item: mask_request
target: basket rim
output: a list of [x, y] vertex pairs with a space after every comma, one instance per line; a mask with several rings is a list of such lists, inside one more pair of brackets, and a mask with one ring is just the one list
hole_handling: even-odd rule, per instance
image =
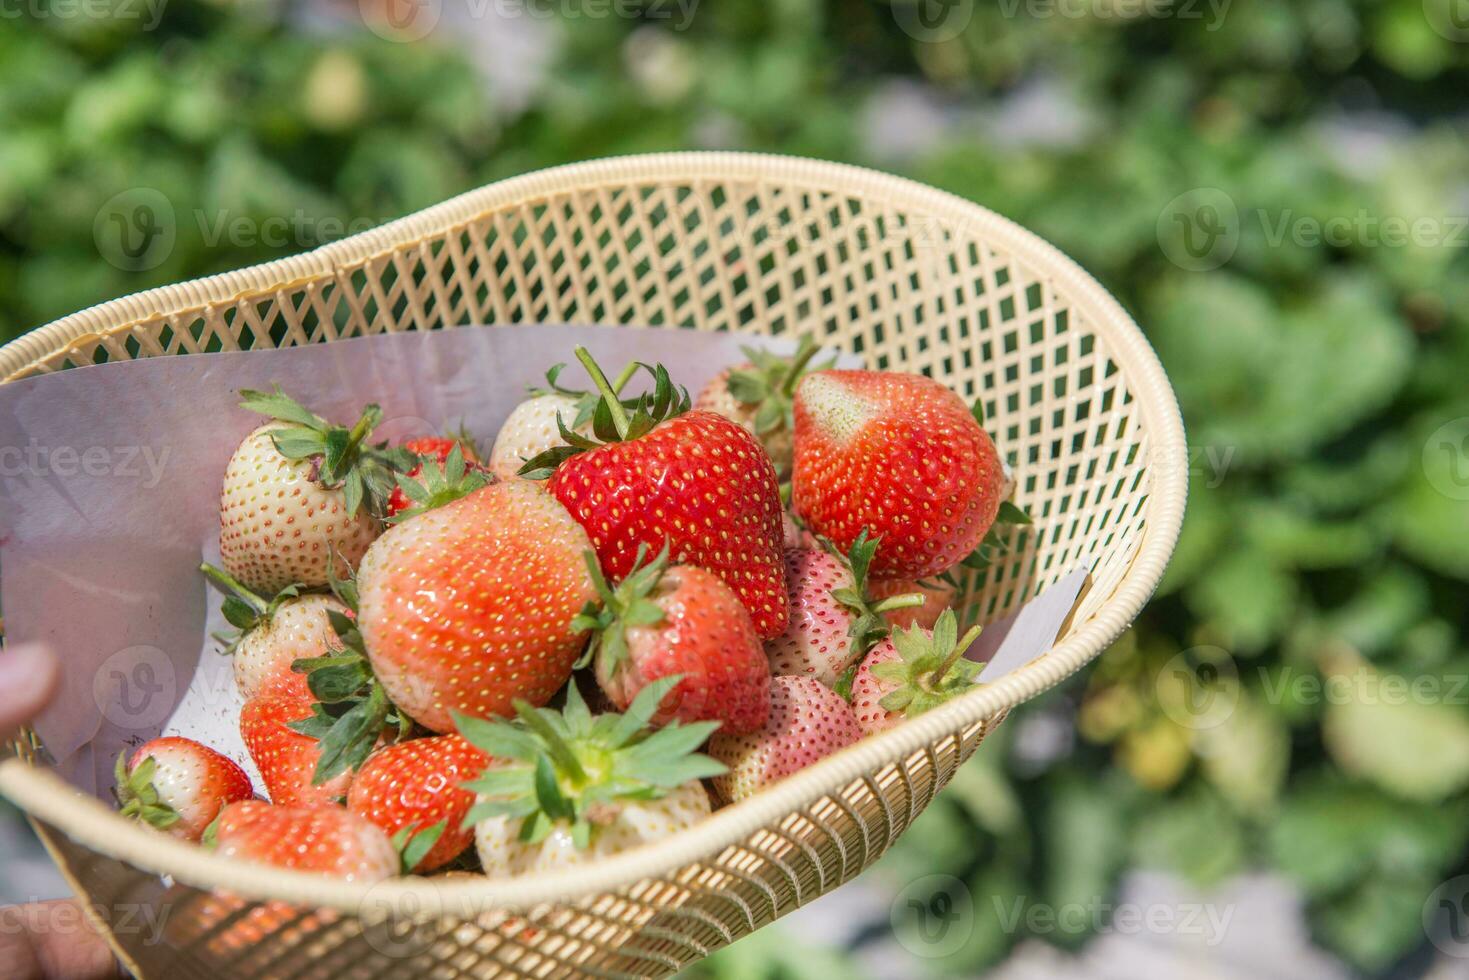
[[456, 229], [497, 208], [605, 185], [621, 187], [640, 181], [780, 181], [830, 193], [876, 197], [882, 205], [942, 215], [956, 233], [1002, 244], [1031, 276], [1054, 285], [1086, 307], [1094, 330], [1107, 338], [1109, 353], [1127, 377], [1149, 444], [1147, 522], [1132, 560], [1110, 595], [1087, 622], [1028, 665], [885, 733], [869, 737], [662, 842], [566, 869], [527, 877], [477, 880], [397, 878], [371, 885], [232, 861], [126, 820], [96, 798], [82, 793], [52, 773], [15, 758], [0, 764], [0, 791], [32, 816], [90, 849], [187, 884], [257, 899], [281, 899], [357, 914], [396, 910], [469, 916], [491, 909], [518, 911], [547, 903], [574, 902], [671, 874], [690, 863], [709, 859], [828, 794], [835, 794], [883, 765], [901, 761], [1047, 690], [1092, 660], [1131, 623], [1161, 579], [1181, 529], [1187, 491], [1186, 443], [1178, 403], [1153, 348], [1119, 302], [1074, 260], [1020, 225], [980, 205], [911, 180], [848, 164], [767, 154], [723, 151], [663, 153], [614, 157], [540, 170], [487, 185], [406, 217], [294, 257], [127, 296], [67, 316], [0, 347], [0, 379], [14, 378], [57, 350], [118, 325], [226, 302], [249, 292], [279, 290], [300, 279], [337, 274], [395, 249]]

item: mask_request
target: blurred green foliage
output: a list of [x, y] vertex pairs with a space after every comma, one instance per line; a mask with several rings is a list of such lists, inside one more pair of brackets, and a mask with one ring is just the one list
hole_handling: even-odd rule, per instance
[[[0, 35], [0, 338], [116, 295], [304, 250], [342, 229], [406, 213], [488, 180], [555, 163], [643, 150], [731, 146], [875, 163], [959, 193], [1023, 222], [1073, 254], [1137, 315], [1165, 362], [1182, 402], [1191, 436], [1192, 497], [1185, 533], [1161, 596], [1095, 668], [1011, 717], [876, 873], [900, 885], [936, 871], [963, 877], [976, 897], [976, 928], [963, 950], [923, 964], [936, 973], [966, 974], [998, 961], [1024, 933], [994, 915], [990, 895], [1046, 906], [1105, 901], [1127, 867], [1166, 868], [1209, 886], [1246, 867], [1274, 868], [1304, 889], [1315, 938], [1367, 972], [1385, 972], [1423, 946], [1422, 905], [1439, 882], [1465, 870], [1469, 783], [1465, 582], [1469, 575], [1466, 445], [1445, 441], [1443, 425], [1469, 415], [1469, 293], [1462, 216], [1469, 212], [1469, 135], [1460, 112], [1469, 77], [1469, 47], [1442, 28], [1450, 0], [1233, 0], [1222, 16], [1103, 16], [1121, 3], [1070, 4], [1077, 17], [1029, 2], [975, 3], [964, 30], [948, 40], [917, 42], [900, 27], [907, 12], [876, 0], [721, 0], [700, 5], [687, 32], [658, 19], [566, 18], [558, 60], [527, 106], [510, 109], [450, 47], [387, 42], [360, 28], [304, 32], [250, 0], [172, 0], [154, 33], [135, 20], [25, 16]], [[140, 185], [163, 190], [182, 219], [168, 259], [141, 273], [100, 260], [93, 222], [111, 196]], [[1238, 210], [1238, 246], [1220, 267], [1195, 272], [1178, 266], [1169, 203], [1197, 187], [1221, 190]], [[897, 78], [921, 83], [936, 131], [874, 147], [867, 106]], [[712, 961], [706, 973], [818, 975], [833, 969], [762, 938]], [[276, 243], [215, 234], [225, 220], [298, 216], [301, 230]], [[1425, 221], [1446, 241], [1388, 244], [1375, 231], [1383, 220]], [[1309, 227], [1344, 217], [1352, 231], [1323, 244]], [[1021, 116], [1005, 110], [1039, 85], [1050, 95]], [[1387, 697], [1385, 681], [1434, 681], [1404, 698]], [[1042, 937], [1067, 946], [1084, 941], [1091, 926]], [[1008, 133], [1013, 120], [1063, 125]]]

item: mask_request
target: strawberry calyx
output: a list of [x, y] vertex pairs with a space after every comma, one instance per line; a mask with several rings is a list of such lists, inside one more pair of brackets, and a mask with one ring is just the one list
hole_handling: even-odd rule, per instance
[[[333, 609], [326, 613], [341, 646], [318, 657], [298, 659], [292, 663], [292, 671], [306, 675], [308, 688], [314, 699], [308, 716], [288, 723], [291, 730], [319, 741], [319, 753], [311, 785], [321, 786], [345, 771], [360, 769], [386, 730], [396, 728], [395, 740], [407, 739], [413, 728], [413, 720], [395, 706], [377, 679], [367, 657], [365, 644], [354, 617]], [[355, 613], [357, 606], [356, 584], [349, 579], [332, 579], [333, 592]]]
[[[576, 413], [569, 427], [574, 430], [591, 421], [603, 395], [597, 390], [589, 391], [564, 387], [558, 381], [560, 374], [567, 366], [563, 363], [557, 363], [546, 371], [546, 386], [528, 386], [527, 391], [533, 398], [552, 394], [574, 399]], [[630, 362], [612, 383], [612, 389], [620, 394], [621, 390], [641, 366], [636, 362]], [[621, 398], [621, 403], [625, 409], [637, 409], [638, 399]]]
[[539, 844], [556, 826], [567, 826], [578, 849], [589, 847], [595, 828], [613, 820], [626, 804], [662, 798], [686, 783], [727, 772], [725, 765], [696, 751], [718, 727], [718, 722], [677, 723], [654, 729], [649, 725], [661, 702], [682, 676], [672, 675], [647, 685], [634, 699], [626, 712], [591, 715], [575, 684], [569, 686], [563, 711], [533, 707], [521, 700], [515, 701], [516, 719], [482, 719], [456, 714], [457, 729], [468, 741], [497, 760], [479, 778], [464, 785], [481, 797], [464, 819], [465, 828], [491, 817], [520, 819], [520, 840]]
[[452, 430], [446, 436], [422, 436], [409, 439], [401, 443], [400, 448], [419, 458], [430, 456], [440, 463], [446, 461], [450, 451], [456, 447], [460, 448], [468, 464], [479, 464], [482, 460], [476, 441], [461, 424], [459, 428]]
[[599, 599], [589, 601], [572, 621], [573, 632], [592, 632], [591, 640], [575, 667], [580, 670], [597, 658], [601, 672], [613, 676], [628, 659], [626, 631], [629, 626], [655, 626], [665, 621], [665, 612], [653, 599], [668, 566], [669, 552], [667, 542], [652, 562], [645, 562], [648, 550], [645, 544], [639, 546], [632, 571], [614, 588], [608, 585], [595, 552], [584, 551], [584, 559]]
[[918, 626], [892, 633], [892, 642], [901, 659], [873, 665], [870, 669], [874, 678], [895, 687], [878, 701], [882, 708], [912, 717], [927, 711], [970, 689], [982, 665], [964, 658], [964, 654], [981, 632], [981, 626], [973, 626], [962, 638], [958, 636], [957, 619], [952, 610], [945, 610], [936, 623], [930, 636]]
[[749, 358], [750, 367], [731, 370], [725, 382], [730, 394], [737, 401], [756, 409], [753, 423], [757, 434], [764, 436], [779, 431], [791, 431], [794, 427], [793, 402], [796, 387], [807, 374], [834, 367], [835, 359], [814, 366], [810, 363], [820, 349], [811, 335], [801, 337], [794, 355], [784, 356], [754, 347], [741, 347], [742, 352]]
[[[634, 362], [619, 377], [620, 384], [613, 386], [586, 347], [576, 346], [575, 353], [594, 383], [599, 394], [592, 414], [593, 438], [574, 432], [557, 413], [558, 433], [564, 444], [549, 449], [528, 460], [517, 474], [528, 479], [539, 480], [548, 478], [562, 462], [576, 455], [616, 442], [630, 442], [645, 435], [660, 423], [689, 411], [693, 402], [686, 388], [675, 385], [663, 364], [651, 365]], [[634, 399], [622, 399], [619, 394], [621, 387], [639, 367], [649, 371], [654, 380], [653, 390]]]
[[114, 795], [122, 816], [139, 820], [158, 829], [167, 829], [180, 821], [182, 815], [161, 800], [153, 779], [158, 764], [152, 755], [145, 758], [135, 767], [128, 770], [127, 751], [123, 750], [119, 755], [114, 769], [115, 781]]
[[342, 491], [347, 512], [354, 515], [365, 505], [374, 516], [381, 516], [394, 486], [393, 473], [409, 470], [417, 459], [407, 450], [389, 447], [387, 443], [367, 444], [366, 439], [382, 420], [382, 410], [377, 404], [369, 404], [351, 429], [335, 425], [312, 412], [290, 397], [277, 385], [271, 393], [245, 389], [240, 392], [242, 407], [288, 425], [270, 433], [272, 442], [278, 452], [287, 459], [311, 461], [311, 480], [324, 489]]
[[287, 586], [274, 596], [268, 599], [251, 590], [222, 569], [208, 563], [201, 563], [200, 571], [224, 591], [225, 597], [221, 606], [222, 614], [233, 629], [212, 634], [213, 638], [221, 644], [223, 654], [232, 655], [245, 635], [258, 628], [268, 626], [276, 612], [287, 601], [300, 597], [307, 586], [298, 583]]
[[852, 641], [854, 655], [859, 658], [889, 635], [891, 629], [882, 614], [894, 610], [919, 606], [926, 600], [920, 593], [907, 593], [889, 597], [874, 603], [868, 593], [868, 572], [879, 547], [879, 539], [870, 537], [867, 528], [863, 528], [848, 551], [844, 553], [831, 541], [824, 537], [817, 537], [823, 547], [841, 562], [851, 575], [854, 585], [831, 590], [831, 596], [854, 614], [847, 633]]
[[468, 463], [460, 446], [456, 443], [442, 463], [431, 455], [420, 456], [421, 463], [407, 474], [395, 473], [396, 486], [407, 500], [407, 507], [401, 509], [389, 508], [393, 511], [386, 519], [387, 524], [395, 524], [457, 500], [494, 482], [492, 475], [478, 465]]

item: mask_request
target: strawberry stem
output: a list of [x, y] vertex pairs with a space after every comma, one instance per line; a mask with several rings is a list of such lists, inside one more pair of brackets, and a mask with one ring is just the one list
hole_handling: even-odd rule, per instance
[[374, 427], [379, 419], [378, 413], [368, 409], [363, 413], [349, 433], [347, 447], [343, 454], [343, 458], [349, 458]]
[[802, 378], [804, 369], [820, 349], [816, 343], [808, 336], [803, 338], [794, 358], [788, 370], [788, 374], [782, 386], [782, 393], [789, 397], [794, 395], [795, 389]]
[[873, 605], [872, 610], [879, 614], [900, 609], [920, 606], [925, 602], [925, 596], [919, 593], [908, 593], [886, 598]]
[[576, 356], [601, 394], [604, 403], [607, 407], [620, 438], [626, 439], [630, 426], [630, 421], [622, 405], [616, 389], [610, 383], [585, 346], [577, 345], [574, 350]]
[[981, 633], [983, 627], [977, 624], [964, 634], [946, 658], [932, 674], [932, 683], [935, 687], [942, 681], [949, 671]]
[[638, 362], [634, 361], [628, 363], [619, 375], [612, 383], [612, 388], [615, 394], [619, 394], [624, 386], [628, 383], [639, 368]]
[[245, 586], [222, 569], [216, 567], [208, 563], [202, 563], [200, 567], [201, 572], [207, 577], [248, 604], [259, 616], [264, 616], [269, 608], [269, 603], [262, 597]]

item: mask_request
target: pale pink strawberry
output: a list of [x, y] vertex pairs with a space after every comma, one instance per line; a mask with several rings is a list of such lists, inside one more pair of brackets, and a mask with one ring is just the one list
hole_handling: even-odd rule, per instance
[[378, 516], [393, 486], [392, 471], [410, 458], [364, 442], [382, 414], [370, 404], [352, 430], [331, 425], [276, 389], [273, 393], [242, 391], [242, 406], [273, 418], [246, 436], [227, 464], [220, 495], [220, 558], [225, 570], [248, 588], [263, 595], [273, 595], [295, 582], [310, 587], [327, 586], [333, 562], [339, 575], [356, 564], [380, 530]]
[[851, 694], [853, 712], [864, 733], [873, 734], [892, 728], [907, 718], [914, 717], [972, 689], [982, 665], [964, 658], [964, 654], [980, 633], [980, 627], [974, 627], [961, 638], [957, 633], [957, 620], [952, 610], [946, 610], [939, 617], [932, 631], [917, 627], [898, 631], [874, 648], [864, 659], [853, 678]]
[[711, 757], [728, 766], [729, 772], [713, 777], [713, 785], [724, 802], [736, 802], [856, 742], [863, 734], [846, 700], [812, 678], [783, 676], [772, 678], [770, 714], [762, 730], [748, 735], [725, 735], [715, 732], [706, 749]]
[[917, 594], [923, 597], [922, 605], [888, 609], [882, 613], [884, 619], [892, 629], [909, 628], [916, 625], [931, 630], [942, 613], [953, 605], [957, 590], [954, 585], [940, 578], [922, 580], [900, 579], [875, 580], [869, 584], [869, 595], [876, 603], [895, 596]]
[[135, 749], [129, 762], [126, 752], [119, 756], [115, 770], [115, 794], [124, 816], [134, 817], [184, 840], [198, 843], [209, 825], [228, 804], [251, 799], [254, 791], [247, 776], [234, 762], [213, 749], [188, 738], [169, 736], [154, 739]]
[[765, 648], [773, 674], [811, 677], [827, 686], [832, 686], [855, 657], [849, 632], [853, 618], [850, 610], [833, 595], [833, 591], [853, 588], [852, 574], [837, 557], [818, 547], [790, 549], [785, 551], [786, 578], [791, 614], [787, 629], [779, 636], [766, 642]]
[[227, 653], [232, 654], [235, 680], [242, 696], [248, 701], [268, 685], [293, 684], [304, 690], [305, 676], [292, 673], [291, 666], [297, 660], [321, 657], [340, 645], [329, 614], [350, 615], [347, 607], [332, 595], [300, 594], [300, 587], [292, 585], [269, 600], [250, 590], [221, 570], [206, 563], [201, 567], [204, 574], [225, 589], [224, 616], [234, 629], [230, 632], [215, 634]]
[[840, 676], [864, 653], [888, 634], [882, 615], [892, 609], [922, 601], [917, 595], [896, 595], [875, 603], [870, 597], [867, 570], [878, 550], [878, 543], [862, 535], [846, 556], [838, 556], [826, 547], [788, 549], [785, 553], [786, 579], [791, 615], [785, 632], [765, 644], [773, 674], [812, 677], [827, 686], [835, 686]]
[[782, 512], [783, 547], [787, 549], [804, 548], [810, 549], [819, 547], [817, 540], [787, 512]]

